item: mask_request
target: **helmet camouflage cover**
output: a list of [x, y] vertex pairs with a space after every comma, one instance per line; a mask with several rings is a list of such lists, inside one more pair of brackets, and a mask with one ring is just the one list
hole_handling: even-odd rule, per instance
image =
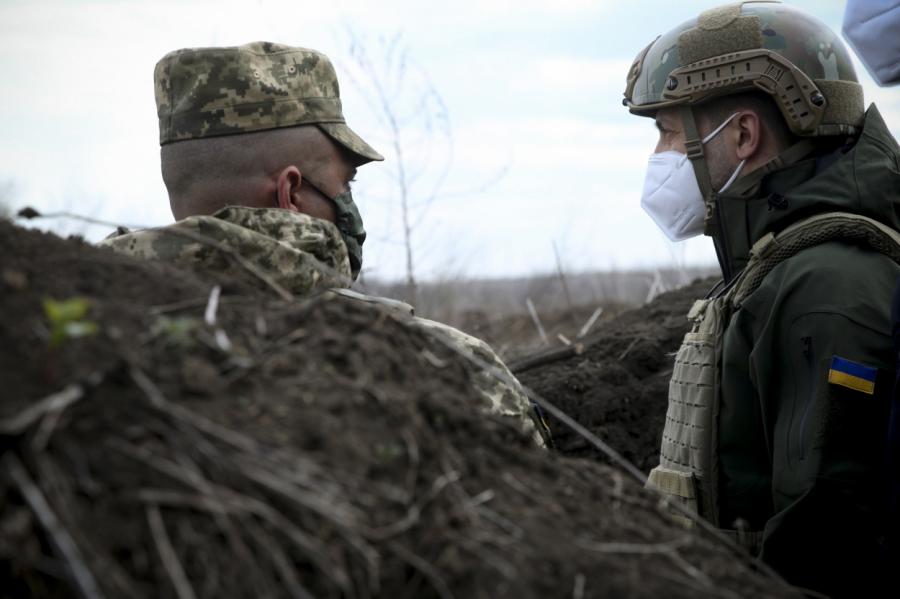
[[630, 69], [623, 103], [636, 115], [651, 116], [660, 108], [683, 105], [695, 105], [716, 97], [755, 90], [769, 94], [778, 106], [790, 130], [796, 135], [809, 137], [818, 136], [856, 134], [864, 116], [863, 93], [846, 48], [842, 42], [825, 24], [803, 12], [774, 0], [750, 0], [714, 8], [660, 36], [639, 54]]
[[383, 160], [382, 156], [347, 126], [342, 110], [337, 76], [328, 56], [313, 50], [267, 42], [254, 42], [234, 47], [188, 48], [174, 51], [163, 57], [155, 66], [154, 77], [161, 145], [179, 141], [259, 131], [303, 125], [315, 125], [338, 143], [366, 161]]

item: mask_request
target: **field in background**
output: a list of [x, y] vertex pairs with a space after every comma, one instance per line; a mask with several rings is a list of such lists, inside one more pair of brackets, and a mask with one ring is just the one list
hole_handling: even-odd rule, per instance
[[[560, 346], [594, 330], [603, 323], [625, 310], [642, 305], [662, 292], [686, 285], [697, 279], [717, 275], [718, 269], [714, 267], [701, 268], [663, 269], [651, 271], [624, 271], [537, 275], [532, 277], [505, 279], [460, 279], [421, 283], [418, 288], [417, 315], [447, 323], [487, 341], [506, 359], [512, 359], [541, 348]], [[405, 299], [406, 283], [366, 280], [358, 288], [369, 294]]]

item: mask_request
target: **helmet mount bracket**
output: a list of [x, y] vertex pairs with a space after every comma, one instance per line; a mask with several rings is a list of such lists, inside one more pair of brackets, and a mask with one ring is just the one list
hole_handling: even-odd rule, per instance
[[696, 62], [676, 69], [671, 72], [662, 96], [669, 102], [684, 102], [694, 104], [726, 94], [733, 94], [743, 89], [750, 91], [757, 89], [771, 96], [778, 106], [790, 130], [796, 135], [805, 136], [814, 134], [824, 115], [827, 104], [823, 95], [814, 82], [799, 69], [779, 55], [769, 50], [759, 49], [727, 54]]

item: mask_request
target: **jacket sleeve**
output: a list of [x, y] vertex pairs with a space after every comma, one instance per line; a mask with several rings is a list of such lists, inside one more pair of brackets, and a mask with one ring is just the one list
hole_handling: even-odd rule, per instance
[[[868, 329], [843, 314], [813, 313], [801, 316], [785, 328], [782, 347], [794, 351], [789, 367], [777, 374], [778, 397], [772, 408], [774, 420], [771, 430], [773, 517], [764, 524], [762, 558], [798, 586], [819, 587], [836, 596], [847, 582], [851, 585], [846, 591], [861, 590], [859, 585], [877, 574], [881, 551], [880, 544], [884, 523], [882, 482], [889, 402], [892, 389], [892, 372], [881, 347], [890, 347], [890, 338], [884, 333]], [[875, 370], [874, 390], [864, 389], [860, 381], [828, 382], [835, 356]], [[848, 378], [836, 369], [831, 380]]]
[[891, 409], [889, 425], [887, 456], [888, 488], [888, 558], [895, 563], [900, 563], [900, 279], [893, 294], [891, 319], [894, 353], [896, 359], [895, 368], [898, 372], [894, 382], [894, 388], [891, 400]]
[[791, 310], [789, 298], [784, 311], [774, 317], [778, 323], [772, 335], [764, 335], [751, 354], [751, 377], [756, 380], [771, 457], [771, 497], [774, 514], [764, 525], [761, 557], [794, 584], [823, 591], [834, 596], [871, 596], [863, 589], [878, 589], [884, 525], [884, 461], [890, 398], [894, 383], [890, 331], [874, 328], [851, 310], [826, 306], [805, 312]]

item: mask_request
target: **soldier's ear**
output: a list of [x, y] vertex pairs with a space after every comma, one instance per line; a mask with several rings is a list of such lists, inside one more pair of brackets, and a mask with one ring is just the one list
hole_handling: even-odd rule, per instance
[[277, 206], [280, 208], [297, 212], [300, 204], [300, 188], [302, 181], [302, 176], [299, 170], [296, 166], [292, 165], [281, 170], [278, 175], [276, 183], [276, 198]]
[[760, 116], [753, 111], [747, 110], [739, 114], [735, 119], [736, 127], [734, 133], [736, 140], [736, 152], [738, 160], [750, 160], [762, 147], [762, 143], [763, 125], [761, 121]]

